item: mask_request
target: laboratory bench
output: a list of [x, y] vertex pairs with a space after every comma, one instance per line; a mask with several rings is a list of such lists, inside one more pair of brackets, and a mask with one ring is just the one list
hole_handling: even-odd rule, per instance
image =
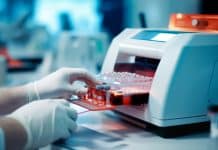
[[98, 111], [94, 112], [88, 112], [79, 114], [77, 122], [78, 122], [78, 127], [76, 132], [69, 139], [55, 142], [49, 149], [62, 149], [85, 150], [102, 149], [107, 150], [111, 149], [116, 150], [136, 150], [140, 149], [157, 150], [161, 149], [172, 150], [208, 150], [215, 150], [218, 145], [217, 141], [214, 141], [209, 138], [209, 132], [203, 132], [195, 133], [183, 136], [170, 138], [164, 138], [152, 132], [148, 131], [144, 128], [138, 127], [124, 120], [111, 111]]

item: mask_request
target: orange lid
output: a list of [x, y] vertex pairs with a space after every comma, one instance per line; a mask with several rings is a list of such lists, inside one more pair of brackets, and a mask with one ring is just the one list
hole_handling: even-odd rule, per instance
[[183, 14], [179, 13], [177, 14], [172, 14], [170, 18], [169, 27], [169, 29], [178, 30], [186, 31], [199, 32], [213, 32], [218, 33], [218, 13], [217, 15], [213, 15], [197, 14]]

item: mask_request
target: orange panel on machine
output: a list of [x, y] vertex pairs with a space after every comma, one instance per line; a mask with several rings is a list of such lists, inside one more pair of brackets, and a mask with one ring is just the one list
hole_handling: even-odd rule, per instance
[[214, 15], [196, 14], [183, 14], [179, 13], [177, 14], [172, 14], [170, 18], [169, 27], [169, 29], [178, 30], [186, 31], [199, 32], [213, 32], [217, 33], [218, 31], [218, 15]]

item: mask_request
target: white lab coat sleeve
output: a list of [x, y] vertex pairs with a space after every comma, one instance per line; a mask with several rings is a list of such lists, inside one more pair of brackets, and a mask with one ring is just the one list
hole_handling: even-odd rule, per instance
[[5, 150], [5, 144], [4, 133], [2, 129], [0, 127], [0, 150]]

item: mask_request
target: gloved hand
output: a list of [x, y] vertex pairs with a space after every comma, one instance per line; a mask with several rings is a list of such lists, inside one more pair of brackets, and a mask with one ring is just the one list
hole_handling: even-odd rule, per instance
[[[56, 98], [63, 98], [67, 99], [71, 97], [71, 95], [78, 95], [78, 94], [86, 92], [85, 88], [80, 88], [73, 86], [73, 83], [76, 81], [82, 81], [86, 83], [88, 87], [89, 86], [93, 86], [99, 83], [92, 75], [85, 70], [80, 68], [62, 68], [51, 74], [34, 83], [34, 87], [36, 95], [39, 95], [36, 97], [37, 99]], [[33, 86], [29, 88], [33, 90]], [[29, 98], [32, 99], [31, 101], [35, 98]]]
[[75, 121], [77, 117], [77, 115], [76, 111], [69, 107], [69, 103], [67, 101], [57, 99], [59, 100], [51, 100], [35, 101], [26, 105], [25, 105], [12, 113], [13, 114], [11, 114], [7, 116], [15, 119], [22, 124], [25, 129], [27, 133], [28, 139], [25, 149], [33, 149], [48, 145], [48, 144], [53, 142], [59, 139], [66, 138], [68, 138], [76, 128], [77, 126]]

